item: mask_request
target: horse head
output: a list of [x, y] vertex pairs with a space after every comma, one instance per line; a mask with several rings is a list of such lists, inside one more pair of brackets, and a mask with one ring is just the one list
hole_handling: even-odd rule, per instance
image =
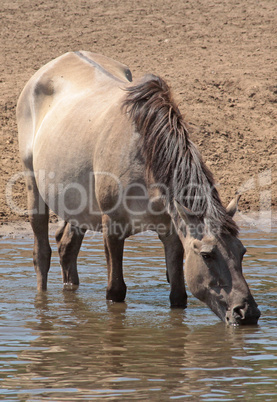
[[[186, 256], [185, 265], [185, 277], [188, 287], [194, 296], [208, 305], [215, 314], [222, 320], [231, 325], [250, 324], [256, 324], [260, 316], [260, 312], [247, 284], [243, 275], [242, 268], [242, 260], [246, 250], [241, 241], [235, 236], [230, 233], [225, 233], [221, 231], [214, 233], [210, 230], [208, 223], [201, 219], [179, 203], [175, 202], [175, 205], [181, 220], [185, 225], [179, 225], [179, 236], [183, 244]], [[229, 204], [226, 211], [229, 215], [233, 216], [236, 210], [236, 206], [238, 201], [238, 197]]]

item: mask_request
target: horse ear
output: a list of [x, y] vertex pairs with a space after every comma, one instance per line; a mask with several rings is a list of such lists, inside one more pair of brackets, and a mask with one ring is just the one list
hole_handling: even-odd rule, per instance
[[198, 239], [196, 238], [201, 238], [201, 237], [203, 233], [203, 222], [201, 225], [201, 223], [198, 216], [193, 212], [189, 209], [180, 204], [177, 200], [174, 199], [174, 204], [177, 211], [180, 217], [185, 224], [186, 226], [186, 235], [188, 234], [192, 237]]
[[199, 219], [198, 218], [191, 210], [182, 205], [175, 199], [174, 200], [174, 204], [178, 213], [181, 218], [185, 223], [188, 226], [193, 224], [194, 225], [195, 225], [197, 220], [197, 223]]
[[182, 205], [175, 199], [174, 200], [174, 204], [177, 211], [182, 220], [188, 225], [189, 225], [190, 221], [190, 216], [194, 215], [193, 214], [190, 210]]
[[235, 214], [238, 208], [238, 206], [239, 200], [241, 196], [241, 194], [237, 194], [234, 199], [232, 199], [228, 206], [227, 205], [226, 211], [229, 216], [233, 217]]

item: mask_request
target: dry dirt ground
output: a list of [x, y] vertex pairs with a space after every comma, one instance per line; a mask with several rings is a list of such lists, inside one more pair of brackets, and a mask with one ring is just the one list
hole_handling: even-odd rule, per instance
[[19, 214], [11, 210], [6, 201], [5, 191], [10, 178], [22, 169], [19, 161], [15, 112], [18, 97], [25, 84], [37, 69], [52, 59], [70, 50], [87, 50], [100, 53], [129, 65], [135, 78], [149, 72], [162, 76], [171, 86], [181, 110], [191, 127], [191, 137], [198, 146], [206, 162], [214, 174], [222, 199], [225, 204], [231, 199], [237, 190], [242, 191], [241, 210], [258, 210], [262, 208], [276, 208], [277, 182], [276, 178], [277, 120], [277, 64], [277, 0], [182, 0], [178, 1], [160, 0], [97, 0], [67, 0], [58, 2], [53, 0], [1, 0], [0, 9], [1, 42], [0, 47], [0, 85], [1, 91], [0, 110], [0, 222], [4, 223], [14, 221], [27, 220], [23, 212], [26, 198], [23, 179], [13, 186], [13, 202], [23, 210]]

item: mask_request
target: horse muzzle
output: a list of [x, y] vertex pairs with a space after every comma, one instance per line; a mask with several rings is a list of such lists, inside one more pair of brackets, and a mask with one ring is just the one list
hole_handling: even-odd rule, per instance
[[249, 305], [246, 301], [246, 303], [240, 305], [236, 305], [226, 312], [225, 321], [228, 325], [257, 325], [261, 313], [257, 306], [258, 305]]

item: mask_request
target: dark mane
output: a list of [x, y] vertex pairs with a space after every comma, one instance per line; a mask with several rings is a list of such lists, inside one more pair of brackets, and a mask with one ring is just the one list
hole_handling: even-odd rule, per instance
[[203, 161], [196, 147], [190, 140], [186, 124], [177, 106], [173, 100], [169, 87], [161, 78], [153, 75], [146, 75], [139, 84], [128, 88], [128, 93], [125, 99], [124, 104], [141, 136], [141, 145], [142, 153], [145, 159], [147, 180], [154, 178], [155, 183], [159, 183], [162, 187], [167, 189], [169, 194], [168, 205], [170, 209], [174, 211], [173, 202], [174, 198], [201, 218], [206, 220], [216, 229], [237, 236], [238, 228], [234, 221], [227, 213], [221, 202], [212, 174]]

